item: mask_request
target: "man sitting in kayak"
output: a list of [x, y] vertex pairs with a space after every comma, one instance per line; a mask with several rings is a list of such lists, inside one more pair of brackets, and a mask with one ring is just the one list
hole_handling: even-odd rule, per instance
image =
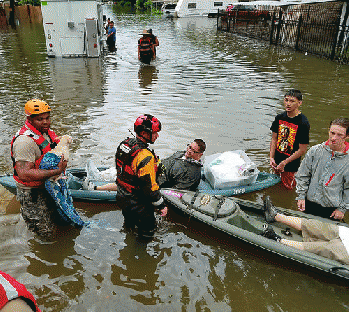
[[348, 227], [332, 223], [323, 222], [318, 220], [295, 217], [282, 214], [271, 204], [269, 196], [264, 200], [265, 218], [268, 223], [276, 222], [280, 222], [302, 232], [303, 242], [294, 241], [282, 238], [277, 234], [270, 225], [261, 235], [279, 242], [285, 245], [310, 252], [339, 262], [348, 265], [349, 263], [349, 245], [348, 243], [349, 231]]
[[205, 142], [201, 139], [195, 139], [193, 142], [187, 145], [187, 151], [179, 151], [175, 153], [171, 156], [161, 161], [164, 166], [164, 172], [159, 178], [159, 184], [161, 188], [172, 188], [188, 190], [195, 191], [199, 185], [201, 177], [201, 170], [202, 166], [201, 159], [206, 148]]
[[[205, 142], [201, 139], [195, 139], [194, 141], [187, 145], [187, 151], [178, 151], [171, 156], [162, 161], [164, 173], [159, 178], [159, 186], [162, 188], [173, 188], [189, 190], [196, 190], [200, 182], [202, 165], [201, 158], [206, 148]], [[86, 180], [84, 183], [83, 188], [87, 190], [112, 191], [116, 191], [118, 186], [114, 183], [109, 183], [104, 185], [98, 186], [91, 181]]]

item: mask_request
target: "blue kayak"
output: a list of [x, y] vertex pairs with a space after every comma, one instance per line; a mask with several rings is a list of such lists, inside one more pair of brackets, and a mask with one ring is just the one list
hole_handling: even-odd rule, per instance
[[209, 182], [203, 177], [199, 184], [198, 189], [203, 193], [213, 195], [234, 196], [252, 192], [267, 188], [272, 186], [280, 182], [281, 180], [279, 176], [275, 174], [271, 174], [266, 172], [259, 172], [257, 179], [254, 183], [247, 185], [243, 185], [232, 187], [228, 189], [213, 189]]
[[[74, 201], [101, 201], [116, 202], [116, 192], [112, 191], [91, 191], [82, 189], [82, 182], [87, 177], [87, 173], [85, 168], [72, 168], [67, 170], [68, 182], [67, 182], [69, 190]], [[256, 191], [270, 187], [280, 182], [280, 177], [274, 174], [263, 172], [259, 172], [256, 182], [249, 185], [237, 186], [227, 189], [213, 189], [206, 179], [203, 177], [198, 188], [203, 193], [214, 195], [234, 196], [255, 191]], [[16, 186], [13, 177], [9, 175], [0, 176], [0, 184], [4, 186], [8, 190], [14, 194], [16, 194]], [[94, 183], [100, 185], [108, 183], [108, 181], [101, 182], [100, 180]], [[98, 169], [102, 171], [108, 169], [108, 167], [99, 167]]]

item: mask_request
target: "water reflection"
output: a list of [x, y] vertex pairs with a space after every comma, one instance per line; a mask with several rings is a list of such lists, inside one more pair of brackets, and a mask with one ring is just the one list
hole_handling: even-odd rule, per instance
[[158, 291], [159, 287], [158, 282], [159, 274], [156, 273], [158, 265], [159, 259], [150, 255], [147, 249], [147, 242], [136, 237], [136, 235], [132, 233], [127, 233], [123, 242], [124, 246], [119, 252], [119, 256], [115, 264], [111, 265], [111, 282], [115, 285], [128, 288], [135, 290], [135, 294], [130, 297], [138, 302], [147, 305], [153, 305], [157, 303], [157, 296], [153, 294]]
[[[285, 91], [292, 87], [302, 89], [304, 96], [302, 111], [311, 120], [311, 145], [326, 139], [328, 122], [339, 114], [346, 115], [349, 92], [347, 87], [348, 67], [274, 47], [262, 42], [216, 32], [214, 19], [185, 19], [171, 20], [148, 16], [114, 16], [110, 9], [106, 14], [116, 21], [118, 50], [99, 59], [46, 59], [42, 26], [29, 25], [1, 31], [0, 42], [0, 129], [2, 133], [0, 151], [5, 156], [0, 159], [1, 172], [10, 169], [9, 147], [12, 136], [24, 121], [23, 106], [28, 98], [39, 97], [47, 100], [52, 107], [53, 128], [60, 134], [71, 134], [74, 138], [70, 166], [84, 166], [87, 159], [92, 159], [98, 164], [114, 165], [114, 155], [117, 146], [129, 133], [137, 116], [144, 113], [154, 114], [162, 121], [163, 128], [154, 148], [162, 158], [182, 149], [192, 138], [201, 137], [207, 142], [207, 154], [243, 148], [261, 170], [269, 170], [268, 159], [270, 136], [269, 128], [276, 114], [283, 110], [282, 99]], [[348, 310], [349, 298], [346, 288], [322, 280], [322, 273], [316, 272], [309, 276], [310, 270], [277, 258], [182, 215], [171, 206], [166, 226], [149, 244], [138, 242], [134, 236], [121, 231], [123, 220], [121, 212], [116, 205], [76, 203], [78, 208], [91, 220], [91, 227], [75, 232], [65, 233], [57, 240], [50, 243], [40, 241], [24, 228], [18, 220], [18, 206], [12, 219], [0, 223], [1, 268], [24, 282], [37, 298], [43, 311], [152, 311], [156, 310], [193, 311], [200, 310], [221, 311], [293, 310], [295, 301], [305, 310]], [[137, 42], [140, 30], [146, 28], [152, 28], [160, 40], [156, 61], [150, 66], [141, 66], [137, 58]], [[260, 203], [265, 194], [269, 194], [276, 205], [293, 208], [295, 193], [277, 185], [269, 189], [242, 196]]]
[[140, 65], [138, 74], [139, 82], [141, 88], [147, 90], [143, 90], [142, 94], [151, 94], [150, 89], [151, 91], [151, 85], [155, 82], [157, 81], [158, 77], [157, 72], [158, 72], [155, 66], [153, 65], [147, 65], [144, 64]]

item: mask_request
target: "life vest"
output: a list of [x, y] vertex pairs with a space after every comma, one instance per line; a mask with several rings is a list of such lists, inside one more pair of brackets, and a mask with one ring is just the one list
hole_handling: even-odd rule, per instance
[[[152, 153], [157, 161], [158, 158], [153, 151], [150, 151], [147, 144], [137, 139], [133, 138], [128, 138], [122, 142], [117, 149], [115, 159], [116, 163], [117, 175], [117, 184], [125, 189], [130, 193], [133, 193], [140, 188], [137, 172], [134, 172], [132, 168], [132, 163], [135, 158], [140, 151], [144, 149], [147, 149]], [[155, 164], [155, 171], [157, 172], [158, 167]]]
[[37, 305], [35, 299], [31, 293], [27, 290], [25, 286], [17, 281], [9, 275], [5, 273], [0, 271], [0, 310], [10, 301], [14, 299], [20, 298], [25, 299], [26, 303], [30, 305], [36, 312], [41, 312]]
[[30, 187], [36, 187], [41, 185], [43, 181], [39, 181], [25, 182], [20, 180], [16, 171], [15, 160], [13, 154], [13, 144], [16, 139], [21, 135], [25, 135], [29, 137], [34, 140], [34, 141], [38, 146], [41, 152], [41, 157], [35, 161], [35, 168], [38, 169], [41, 161], [45, 154], [55, 147], [59, 141], [58, 136], [51, 130], [48, 131], [48, 135], [52, 142], [51, 144], [44, 138], [42, 134], [27, 121], [26, 120], [25, 124], [14, 136], [11, 143], [11, 156], [13, 163], [14, 172], [13, 177], [17, 182]]
[[139, 50], [141, 55], [152, 55], [153, 51], [152, 50], [151, 38], [147, 37], [143, 37], [139, 39]]

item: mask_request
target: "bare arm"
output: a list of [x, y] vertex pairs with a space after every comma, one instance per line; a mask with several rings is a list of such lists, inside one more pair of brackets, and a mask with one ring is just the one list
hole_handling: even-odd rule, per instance
[[277, 133], [273, 132], [272, 133], [272, 138], [270, 144], [270, 166], [275, 170], [277, 166], [277, 165], [274, 158], [275, 157], [275, 153], [277, 142]]
[[1, 310], [1, 312], [32, 312], [34, 311], [24, 300], [20, 298], [16, 298], [8, 302]]
[[284, 167], [289, 163], [299, 158], [306, 153], [308, 144], [299, 144], [299, 149], [294, 153], [286, 159], [279, 164], [276, 169], [281, 172], [285, 171], [284, 170]]
[[104, 185], [98, 186], [96, 186], [96, 190], [101, 191], [117, 191], [117, 184], [115, 183], [109, 183]]
[[53, 176], [59, 175], [60, 174], [65, 170], [67, 166], [67, 162], [64, 158], [64, 156], [63, 155], [58, 165], [58, 169], [47, 170], [41, 169], [36, 169], [34, 163], [30, 162], [22, 161], [17, 161], [16, 164], [16, 169], [19, 179], [25, 182], [27, 182], [45, 180]]

